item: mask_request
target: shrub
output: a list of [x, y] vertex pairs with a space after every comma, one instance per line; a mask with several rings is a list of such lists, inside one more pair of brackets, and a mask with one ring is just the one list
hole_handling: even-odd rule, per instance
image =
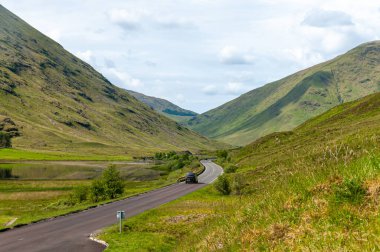
[[234, 165], [231, 165], [229, 166], [225, 169], [226, 174], [227, 173], [235, 173], [238, 168], [238, 167]]
[[342, 184], [336, 186], [335, 189], [335, 201], [338, 203], [346, 202], [356, 204], [360, 203], [363, 201], [366, 194], [366, 191], [363, 186], [363, 182], [356, 179], [345, 179]]
[[104, 186], [104, 190], [105, 194], [108, 199], [113, 199], [119, 196], [124, 193], [124, 182], [121, 176], [119, 171], [117, 170], [115, 166], [111, 165], [103, 172], [101, 180], [102, 180]]
[[190, 164], [189, 163], [189, 167], [192, 169], [195, 169], [199, 167], [200, 166], [200, 162], [197, 160], [192, 160]]
[[234, 176], [232, 184], [232, 191], [237, 195], [242, 195], [244, 191], [244, 190], [247, 185], [244, 175], [240, 174], [238, 174]]
[[105, 193], [103, 181], [99, 180], [101, 179], [97, 179], [92, 182], [90, 192], [90, 197], [92, 202], [97, 202], [101, 201], [105, 199]]
[[228, 155], [228, 154], [227, 150], [219, 150], [219, 152], [218, 150], [216, 154], [217, 156], [217, 157], [224, 160], [227, 159]]
[[220, 193], [224, 195], [229, 195], [231, 193], [231, 189], [230, 182], [226, 175], [221, 175], [216, 181], [214, 185], [215, 189]]
[[11, 137], [8, 133], [0, 132], [0, 148], [8, 148], [12, 147], [11, 141]]
[[102, 200], [109, 199], [114, 199], [123, 194], [124, 190], [124, 182], [119, 172], [115, 166], [111, 165], [105, 170], [100, 178], [93, 181], [91, 187], [91, 201], [98, 202]]
[[73, 193], [71, 197], [74, 202], [76, 203], [80, 203], [88, 200], [89, 196], [89, 189], [91, 189], [87, 186], [80, 186], [76, 188], [75, 188]]
[[10, 168], [0, 168], [0, 179], [9, 179], [13, 177], [12, 173], [12, 169]]

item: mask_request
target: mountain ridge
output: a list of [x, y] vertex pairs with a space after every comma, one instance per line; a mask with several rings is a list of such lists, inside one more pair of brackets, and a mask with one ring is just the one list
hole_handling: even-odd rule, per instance
[[233, 100], [218, 107], [195, 117], [188, 121], [187, 125], [194, 130], [204, 135], [230, 144], [239, 145], [247, 144], [260, 137], [276, 131], [290, 130], [310, 118], [346, 101], [351, 101], [369, 94], [379, 91], [380, 84], [380, 41], [373, 41], [361, 45], [345, 53], [330, 60], [305, 69], [246, 93]]
[[178, 122], [182, 122], [188, 120], [197, 115], [198, 114], [194, 112], [180, 107], [169, 101], [164, 99], [151, 96], [150, 96], [130, 90], [127, 90], [130, 94], [140, 101], [144, 103], [152, 108], [158, 112], [164, 115], [169, 118]]

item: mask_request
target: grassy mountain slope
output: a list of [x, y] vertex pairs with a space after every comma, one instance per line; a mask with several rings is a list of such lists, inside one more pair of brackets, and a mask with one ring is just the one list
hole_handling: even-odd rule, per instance
[[129, 90], [128, 91], [129, 93], [137, 99], [142, 102], [146, 104], [152, 108], [156, 111], [178, 122], [183, 122], [189, 120], [198, 114], [194, 112], [189, 110], [187, 110], [182, 108], [164, 99], [154, 97], [145, 95], [140, 93]]
[[13, 139], [13, 147], [25, 149], [108, 154], [141, 154], [163, 149], [188, 149], [192, 150], [217, 147], [215, 143], [187, 129], [159, 114], [149, 107], [137, 100], [126, 91], [116, 87], [90, 66], [68, 52], [60, 45], [42, 34], [0, 5], [0, 116], [4, 118], [10, 118], [17, 128], [20, 136]]
[[234, 165], [238, 166], [236, 173], [226, 173], [232, 188], [232, 195], [221, 195], [210, 187], [169, 204], [127, 220], [125, 224], [129, 235], [122, 237], [117, 233], [117, 228], [108, 229], [102, 237], [106, 239], [116, 251], [133, 251], [133, 246], [147, 246], [145, 237], [150, 237], [148, 245], [168, 251], [356, 251], [376, 251], [380, 249], [380, 120], [380, 92], [349, 103], [338, 106], [306, 122], [292, 131], [271, 134], [259, 139], [245, 147], [230, 152], [226, 159], [219, 159], [225, 168]]
[[339, 104], [357, 99], [380, 90], [380, 42], [376, 41], [364, 44], [330, 61], [309, 68], [249, 92], [215, 109], [211, 110], [192, 119], [187, 123], [191, 128], [204, 135], [235, 145], [245, 145], [260, 137], [276, 131], [289, 130], [299, 125], [308, 119], [320, 114]]

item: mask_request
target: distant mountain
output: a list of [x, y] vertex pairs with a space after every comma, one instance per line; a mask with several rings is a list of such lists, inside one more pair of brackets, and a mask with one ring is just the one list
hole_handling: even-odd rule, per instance
[[3, 134], [13, 134], [13, 147], [36, 150], [49, 150], [82, 153], [121, 154], [136, 154], [151, 153], [158, 150], [193, 150], [215, 148], [219, 145], [157, 113], [152, 109], [136, 99], [126, 91], [115, 86], [89, 65], [65, 50], [62, 46], [42, 34], [0, 5], [0, 120], [3, 130]]
[[195, 112], [188, 110], [182, 108], [164, 99], [154, 97], [145, 95], [140, 93], [129, 90], [127, 90], [130, 94], [140, 101], [146, 104], [152, 108], [156, 111], [178, 122], [182, 122], [190, 119], [197, 115]]
[[189, 127], [206, 136], [235, 145], [245, 145], [258, 138], [273, 132], [290, 130], [304, 122], [308, 119], [320, 114], [339, 104], [357, 99], [380, 90], [380, 42], [376, 41], [364, 44], [342, 55], [331, 60], [304, 70], [249, 92], [219, 107], [204, 113], [195, 117], [188, 122]]

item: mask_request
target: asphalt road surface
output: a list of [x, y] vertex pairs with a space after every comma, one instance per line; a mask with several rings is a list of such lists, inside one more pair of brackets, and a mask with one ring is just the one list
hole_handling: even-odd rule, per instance
[[178, 198], [189, 193], [199, 189], [214, 181], [223, 171], [221, 167], [210, 161], [201, 161], [207, 169], [199, 177], [199, 184], [188, 184], [182, 183], [176, 184], [133, 197], [81, 212], [29, 225], [0, 233], [0, 252], [19, 252], [50, 251], [59, 252], [63, 251], [67, 252], [84, 251], [100, 251], [104, 250], [104, 246], [89, 239], [90, 234], [100, 229], [113, 224], [117, 222], [116, 216], [116, 212], [123, 209], [126, 213], [126, 217], [130, 217]]

